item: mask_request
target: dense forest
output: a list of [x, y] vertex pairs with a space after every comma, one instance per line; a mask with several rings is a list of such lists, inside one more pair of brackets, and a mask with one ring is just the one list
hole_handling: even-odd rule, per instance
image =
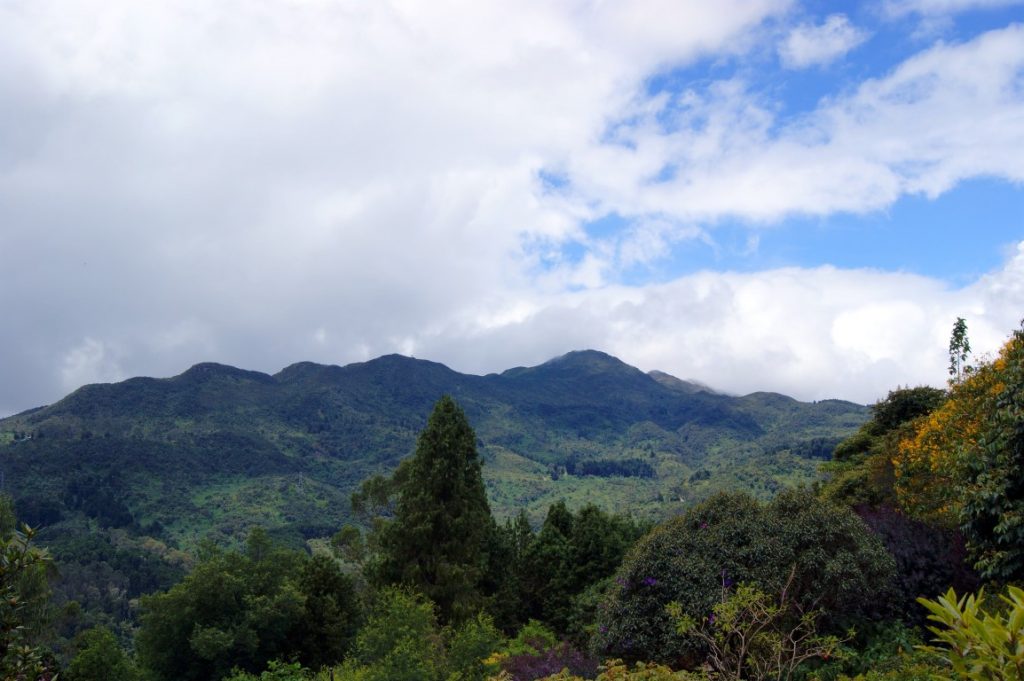
[[[80, 473], [62, 486], [60, 504], [41, 496], [4, 498], [0, 506], [0, 664], [4, 679], [91, 681], [370, 681], [766, 679], [914, 680], [939, 678], [1024, 679], [1024, 675], [1024, 483], [1024, 328], [1015, 331], [994, 359], [971, 364], [964, 320], [957, 320], [950, 344], [950, 377], [946, 389], [896, 386], [851, 435], [840, 440], [825, 432], [788, 441], [781, 430], [759, 444], [761, 454], [784, 450], [821, 466], [818, 480], [759, 495], [735, 485], [670, 508], [659, 518], [615, 515], [594, 504], [553, 501], [541, 518], [493, 513], [478, 437], [464, 408], [449, 395], [437, 401], [409, 456], [391, 471], [365, 477], [328, 540], [297, 545], [255, 524], [236, 546], [201, 537], [188, 552], [166, 546], [147, 555], [131, 550], [140, 535], [122, 528], [137, 521], [122, 495], [123, 482], [114, 471]], [[116, 530], [97, 535], [69, 527], [60, 550], [103, 557], [71, 571], [83, 600], [53, 598], [60, 555], [40, 548], [38, 532], [15, 519], [46, 520], [48, 510], [89, 509], [90, 524]], [[656, 457], [599, 454], [561, 458], [548, 473], [639, 484], [658, 476]], [[256, 450], [272, 466], [291, 466], [268, 449]], [[734, 430], [748, 423], [738, 411], [723, 416]], [[721, 417], [731, 405], [709, 395]], [[238, 452], [229, 465], [245, 467], [245, 457]]]

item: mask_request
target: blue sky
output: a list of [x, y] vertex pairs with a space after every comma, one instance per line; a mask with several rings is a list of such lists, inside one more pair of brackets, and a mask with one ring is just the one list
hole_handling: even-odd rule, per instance
[[784, 0], [629, 0], [546, 0], [408, 3], [332, 0], [139, 3], [132, 0], [15, 0], [0, 4], [0, 302], [9, 322], [0, 326], [0, 415], [48, 403], [87, 383], [177, 374], [198, 361], [217, 361], [271, 373], [302, 359], [340, 365], [398, 351], [478, 374], [538, 363], [573, 349], [599, 348], [645, 370], [658, 369], [735, 393], [774, 389], [806, 400], [836, 397], [871, 403], [896, 385], [942, 384], [949, 329], [963, 315], [978, 354], [994, 352], [1024, 315], [1024, 3], [1010, 0], [871, 0], [855, 3]]

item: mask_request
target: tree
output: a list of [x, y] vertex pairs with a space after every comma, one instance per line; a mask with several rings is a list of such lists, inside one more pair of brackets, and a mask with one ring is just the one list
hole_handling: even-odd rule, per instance
[[485, 548], [491, 517], [482, 477], [482, 464], [476, 449], [476, 437], [463, 412], [449, 395], [439, 399], [418, 440], [416, 450], [408, 465], [407, 479], [402, 481], [394, 519], [382, 528], [380, 540], [381, 556], [371, 572], [378, 582], [384, 584], [405, 584], [421, 592], [437, 605], [441, 622], [460, 622], [474, 614], [484, 602], [480, 584], [485, 568]]
[[366, 623], [358, 633], [353, 654], [340, 670], [339, 681], [438, 681], [445, 664], [443, 646], [433, 605], [419, 595], [402, 588], [387, 587], [380, 592]]
[[[789, 589], [796, 572], [795, 565], [777, 600], [752, 586], [740, 583], [735, 589], [724, 589], [720, 602], [714, 606], [710, 615], [698, 621], [684, 612], [678, 603], [669, 604], [668, 611], [676, 620], [678, 634], [695, 638], [704, 643], [708, 651], [706, 665], [712, 669], [713, 678], [723, 681], [764, 681], [768, 679], [789, 680], [803, 662], [817, 658], [829, 659], [842, 641], [836, 636], [820, 636], [816, 629], [817, 612], [808, 610], [790, 598]], [[853, 637], [851, 632], [845, 640]]]
[[141, 625], [134, 641], [141, 665], [158, 681], [203, 681], [220, 678], [235, 668], [254, 673], [264, 669], [269, 661], [298, 659], [313, 665], [337, 663], [350, 645], [359, 616], [352, 585], [328, 557], [310, 557], [274, 546], [259, 528], [251, 533], [244, 553], [207, 548], [190, 575], [166, 592], [143, 597]]
[[139, 676], [135, 666], [122, 649], [113, 633], [109, 629], [98, 627], [81, 632], [76, 638], [75, 644], [77, 651], [61, 678], [70, 681], [135, 681]]
[[897, 503], [894, 488], [896, 482], [893, 461], [902, 438], [912, 431], [914, 422], [941, 407], [946, 399], [946, 391], [935, 388], [921, 386], [912, 388], [898, 388], [889, 392], [886, 398], [872, 406], [872, 418], [865, 422], [856, 433], [838, 444], [833, 453], [832, 460], [821, 466], [822, 471], [829, 474], [829, 479], [821, 486], [820, 493], [825, 499], [857, 507], [871, 507], [892, 506]]
[[596, 643], [602, 653], [637, 660], [653, 660], [684, 665], [697, 665], [703, 652], [697, 642], [680, 637], [665, 609], [669, 602], [678, 602], [682, 613], [697, 619], [708, 616], [726, 588], [743, 581], [767, 593], [781, 593], [789, 577], [791, 566], [796, 566], [787, 594], [806, 611], [819, 610], [824, 634], [840, 631], [858, 617], [877, 617], [892, 599], [895, 564], [882, 545], [850, 509], [819, 501], [806, 491], [786, 491], [766, 505], [743, 493], [719, 494], [654, 529], [634, 546], [615, 575], [614, 585], [601, 609]]
[[340, 662], [350, 648], [360, 621], [356, 592], [351, 579], [341, 571], [338, 565], [332, 558], [322, 555], [315, 555], [305, 563], [298, 581], [299, 590], [305, 597], [304, 612], [298, 623], [294, 638], [297, 642], [299, 660], [309, 668], [314, 669]]
[[1012, 582], [1024, 578], [1024, 462], [1024, 331], [1017, 329], [994, 360], [977, 366], [959, 382], [951, 385], [949, 399], [938, 409], [916, 422], [913, 431], [901, 441], [893, 460], [896, 476], [896, 490], [901, 506], [916, 517], [943, 521], [950, 525], [959, 524], [976, 567], [984, 579]]
[[958, 316], [952, 330], [949, 346], [950, 363], [949, 368], [950, 381], [957, 384], [965, 373], [969, 373], [969, 368], [966, 364], [967, 358], [971, 351], [969, 340], [967, 336], [967, 326], [964, 318]]

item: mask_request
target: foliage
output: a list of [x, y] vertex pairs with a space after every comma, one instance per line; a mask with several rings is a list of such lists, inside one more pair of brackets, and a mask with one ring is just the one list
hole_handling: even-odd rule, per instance
[[842, 644], [838, 653], [829, 661], [823, 661], [799, 676], [816, 681], [848, 681], [852, 678], [856, 681], [931, 681], [933, 672], [942, 670], [939, 659], [935, 655], [918, 649], [921, 643], [920, 630], [916, 627], [910, 628], [898, 620], [865, 623], [856, 631], [853, 640]]
[[353, 680], [366, 681], [438, 681], [444, 668], [444, 651], [433, 604], [419, 595], [406, 589], [388, 587], [381, 591], [365, 625], [358, 632], [352, 656], [340, 669], [339, 681]]
[[583, 595], [611, 576], [620, 564], [626, 552], [643, 533], [643, 526], [626, 517], [609, 515], [590, 503], [573, 513], [563, 501], [552, 505], [538, 535], [526, 543], [523, 553], [521, 573], [521, 595], [527, 617], [544, 621], [561, 635], [570, 634], [581, 644], [588, 636], [587, 628], [594, 613], [593, 593]]
[[264, 532], [254, 531], [250, 536], [245, 553], [229, 552], [208, 548], [188, 577], [165, 593], [148, 596], [142, 600], [142, 623], [135, 642], [141, 664], [157, 679], [184, 681], [218, 678], [234, 668], [254, 672], [265, 668], [269, 660], [297, 657], [323, 664], [340, 661], [358, 616], [351, 585], [331, 562], [275, 547]]
[[572, 674], [593, 675], [598, 669], [598, 660], [573, 647], [568, 641], [559, 641], [555, 633], [534, 620], [530, 620], [508, 644], [504, 650], [491, 660], [501, 666], [502, 678], [512, 681], [529, 681], [565, 670]]
[[958, 591], [975, 590], [980, 584], [978, 576], [969, 566], [964, 541], [960, 532], [954, 529], [935, 526], [912, 518], [891, 507], [882, 506], [877, 508], [861, 507], [854, 509], [868, 527], [882, 542], [896, 563], [896, 576], [897, 610], [906, 621], [923, 623], [924, 614], [917, 602], [917, 598], [939, 593], [951, 586]]
[[565, 470], [567, 474], [572, 475], [606, 477], [628, 477], [651, 478], [657, 477], [655, 471], [649, 462], [638, 458], [630, 458], [618, 460], [612, 459], [579, 460], [578, 457], [572, 456], [566, 461]]
[[932, 518], [960, 525], [976, 567], [984, 578], [1012, 581], [1024, 578], [1024, 411], [1024, 329], [1018, 329], [1003, 347], [995, 360], [982, 364], [950, 388], [950, 400], [925, 419], [919, 420], [912, 435], [901, 441], [894, 463], [897, 480], [896, 490], [903, 507], [917, 517]]
[[0, 676], [5, 679], [33, 681], [37, 679], [49, 679], [53, 673], [53, 665], [48, 652], [42, 643], [47, 627], [47, 607], [49, 596], [47, 572], [51, 560], [46, 553], [33, 545], [35, 530], [25, 525], [15, 530], [14, 512], [10, 497], [0, 495]]
[[109, 629], [95, 628], [81, 632], [76, 638], [75, 643], [76, 651], [61, 677], [67, 681], [135, 681], [140, 678], [139, 673], [131, 659], [127, 656], [114, 635]]
[[[618, 660], [613, 660], [602, 665], [594, 681], [696, 681], [702, 677], [683, 671], [673, 671], [668, 667], [656, 664], [640, 662], [631, 667]], [[537, 681], [585, 681], [584, 677], [575, 674], [566, 668], [558, 673], [542, 678]], [[488, 681], [512, 681], [512, 676], [504, 672]]]
[[897, 502], [894, 491], [895, 473], [892, 462], [901, 440], [912, 427], [914, 422], [938, 409], [946, 401], [946, 392], [935, 388], [921, 386], [913, 388], [900, 388], [890, 391], [885, 399], [872, 406], [872, 418], [863, 424], [856, 433], [838, 444], [833, 453], [833, 460], [821, 466], [830, 477], [821, 487], [820, 493], [824, 498], [851, 506], [874, 506], [893, 505]]
[[939, 625], [927, 627], [935, 636], [936, 646], [927, 646], [926, 650], [940, 654], [950, 663], [949, 671], [934, 678], [1004, 681], [1024, 679], [1024, 590], [1012, 586], [1007, 588], [1008, 594], [999, 597], [1007, 609], [1004, 615], [984, 611], [984, 593], [966, 595], [958, 599], [952, 588], [937, 600], [920, 599], [920, 603], [930, 611], [929, 619]]
[[286, 664], [275, 660], [269, 662], [267, 669], [258, 675], [236, 670], [223, 681], [308, 681], [312, 676], [298, 663]]
[[668, 605], [669, 613], [675, 618], [678, 634], [699, 639], [707, 649], [705, 663], [714, 678], [732, 681], [776, 679], [788, 681], [801, 664], [812, 659], [828, 659], [835, 655], [841, 640], [835, 636], [822, 636], [817, 633], [816, 622], [820, 613], [805, 610], [798, 602], [790, 598], [790, 590], [796, 567], [776, 600], [751, 585], [739, 584], [734, 590], [724, 589], [721, 601], [714, 606], [710, 615], [698, 621], [684, 612], [677, 602]]
[[495, 626], [492, 617], [479, 612], [475, 617], [468, 619], [457, 628], [450, 632], [447, 648], [447, 657], [448, 679], [452, 681], [483, 681], [493, 669], [494, 664], [489, 664], [489, 658], [505, 644], [504, 636]]
[[484, 570], [484, 549], [490, 518], [490, 512], [481, 472], [482, 464], [476, 450], [476, 437], [463, 412], [448, 395], [438, 401], [418, 441], [416, 452], [409, 465], [408, 478], [401, 487], [394, 520], [384, 527], [380, 540], [382, 555], [374, 571], [376, 581], [381, 584], [405, 584], [419, 590], [436, 604], [442, 621], [462, 621], [482, 605], [483, 599], [479, 586]]
[[839, 629], [847, 620], [879, 614], [892, 595], [893, 561], [881, 544], [849, 509], [818, 501], [809, 492], [796, 490], [782, 494], [766, 506], [743, 494], [720, 494], [661, 525], [637, 543], [616, 573], [615, 586], [601, 610], [595, 642], [600, 652], [635, 659], [663, 661], [683, 666], [697, 665], [702, 647], [679, 636], [665, 608], [669, 602], [678, 601], [682, 613], [695, 619], [708, 616], [726, 588], [741, 581], [769, 592], [780, 592], [786, 583], [791, 565], [797, 567], [788, 593], [791, 600], [807, 610], [821, 610], [826, 633]]
[[971, 351], [969, 340], [967, 334], [967, 326], [965, 321], [962, 317], [958, 317], [954, 324], [949, 345], [949, 351], [950, 363], [948, 371], [950, 376], [950, 380], [955, 383], [961, 381], [965, 373], [970, 373], [970, 367], [966, 364], [967, 358]]
[[340, 661], [351, 646], [360, 621], [360, 608], [351, 579], [342, 573], [336, 563], [325, 555], [315, 555], [305, 562], [298, 579], [298, 589], [304, 597], [303, 611], [292, 635], [296, 642], [298, 659], [307, 666], [314, 669]]
[[982, 428], [983, 406], [990, 394], [1001, 389], [997, 373], [984, 365], [978, 371], [951, 387], [948, 400], [937, 409], [913, 423], [908, 433], [903, 434], [891, 455], [895, 478], [894, 487], [899, 505], [915, 518], [954, 527], [957, 523], [960, 495], [960, 461], [975, 456], [975, 444]]

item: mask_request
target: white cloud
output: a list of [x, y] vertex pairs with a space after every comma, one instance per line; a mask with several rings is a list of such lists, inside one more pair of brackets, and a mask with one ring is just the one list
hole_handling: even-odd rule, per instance
[[464, 370], [484, 372], [524, 363], [538, 363], [572, 349], [589, 346], [608, 351], [641, 368], [663, 370], [680, 377], [696, 379], [718, 389], [742, 394], [767, 388], [806, 399], [843, 398], [870, 404], [898, 385], [944, 385], [949, 335], [956, 317], [965, 316], [976, 357], [996, 351], [1019, 322], [1016, 316], [1024, 307], [1024, 245], [1022, 241], [1004, 266], [965, 288], [954, 289], [935, 279], [908, 274], [823, 267], [809, 269], [787, 268], [753, 273], [697, 273], [654, 287], [615, 287], [564, 294], [557, 299], [536, 303], [529, 314], [521, 314], [500, 325], [479, 326], [474, 333], [453, 329], [421, 344], [420, 353], [447, 361]]
[[[714, 222], [729, 217], [770, 222], [792, 214], [883, 209], [908, 192], [935, 195], [970, 176], [1024, 179], [1020, 79], [1024, 50], [1021, 27], [1009, 27], [961, 45], [938, 45], [874, 81], [828, 99], [795, 122], [737, 78], [671, 97], [641, 95], [651, 74], [704, 57], [734, 56], [756, 41], [765, 19], [788, 14], [788, 0], [705, 2], [563, 0], [559, 2], [210, 2], [140, 3], [129, 0], [18, 0], [0, 4], [0, 305], [9, 321], [0, 326], [0, 412], [53, 401], [77, 383], [140, 374], [168, 376], [207, 359], [271, 372], [299, 359], [344, 364], [399, 350], [447, 362], [460, 370], [489, 371], [546, 360], [569, 349], [597, 345], [632, 362], [737, 391], [770, 387], [806, 397], [833, 395], [869, 400], [898, 380], [927, 380], [934, 368], [913, 342], [944, 342], [953, 316], [967, 316], [974, 334], [1007, 332], [1006, 309], [1020, 309], [1020, 266], [995, 272], [964, 292], [908, 275], [818, 269], [742, 274], [701, 273], [651, 287], [613, 286], [622, 270], [659, 261], [682, 239], [713, 239]], [[580, 225], [614, 211], [631, 219], [625, 232], [590, 235]], [[891, 336], [855, 332], [870, 323], [899, 327]], [[567, 186], [544, 188], [540, 171], [563, 175]]]
[[822, 25], [802, 24], [792, 29], [778, 49], [781, 61], [787, 68], [800, 69], [811, 66], [828, 64], [845, 54], [865, 41], [868, 36], [867, 32], [855, 27], [844, 14], [833, 14], [828, 17]]
[[[837, 212], [863, 213], [884, 209], [905, 195], [938, 196], [963, 180], [983, 176], [1024, 183], [1024, 90], [1019, 86], [1024, 73], [1024, 25], [1013, 25], [962, 44], [939, 44], [905, 61], [884, 77], [867, 81], [848, 94], [822, 100], [817, 108], [796, 119], [779, 119], [771, 103], [752, 93], [741, 80], [717, 81], [701, 91], [689, 91], [641, 116], [635, 125], [619, 127], [615, 143], [584, 149], [567, 162], [569, 175], [579, 195], [605, 209], [625, 215], [670, 216], [684, 224], [711, 223], [725, 216], [770, 223], [797, 214], [827, 215]], [[660, 169], [670, 165], [677, 170], [670, 180], [652, 181]]]
[[114, 356], [116, 354], [102, 342], [92, 338], [85, 338], [75, 347], [64, 354], [60, 370], [63, 390], [69, 391], [86, 384], [109, 382], [120, 380], [125, 377]]
[[982, 10], [1006, 7], [1022, 4], [1021, 0], [887, 0], [883, 5], [888, 16], [899, 17], [909, 14], [917, 14], [925, 16], [948, 15], [971, 10]]

